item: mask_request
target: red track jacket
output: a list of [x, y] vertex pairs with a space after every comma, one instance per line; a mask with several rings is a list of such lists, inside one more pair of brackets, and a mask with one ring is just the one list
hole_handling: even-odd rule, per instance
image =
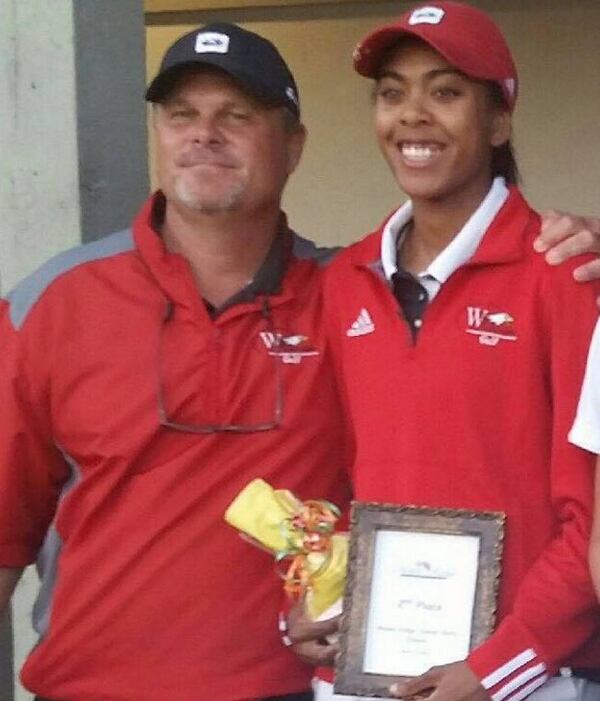
[[522, 698], [563, 665], [600, 667], [599, 614], [586, 567], [593, 466], [591, 456], [567, 442], [583, 374], [588, 345], [597, 316], [594, 285], [574, 285], [570, 272], [580, 261], [552, 269], [531, 247], [539, 228], [538, 218], [514, 188], [472, 259], [452, 275], [428, 307], [415, 345], [397, 302], [381, 272], [380, 256], [381, 229], [339, 255], [327, 271], [324, 295], [338, 369], [356, 434], [355, 493], [357, 500], [506, 512], [507, 521], [497, 628], [487, 642], [470, 653], [469, 664], [495, 698]]

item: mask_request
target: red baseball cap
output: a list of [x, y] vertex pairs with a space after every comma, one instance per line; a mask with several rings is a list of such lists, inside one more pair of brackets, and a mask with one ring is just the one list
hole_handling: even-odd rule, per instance
[[471, 78], [496, 82], [501, 89], [510, 110], [514, 108], [518, 91], [518, 80], [517, 71], [509, 48], [500, 30], [487, 14], [467, 4], [443, 0], [417, 7], [407, 12], [394, 22], [383, 26], [371, 33], [358, 44], [353, 53], [354, 65], [357, 72], [366, 77], [375, 78], [387, 50], [403, 36], [414, 36], [424, 41], [439, 53], [452, 65]]

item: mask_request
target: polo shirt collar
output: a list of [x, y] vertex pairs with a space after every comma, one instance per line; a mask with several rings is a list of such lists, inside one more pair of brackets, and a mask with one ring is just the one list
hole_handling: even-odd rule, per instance
[[292, 253], [293, 241], [293, 234], [287, 224], [287, 218], [282, 211], [278, 225], [278, 231], [273, 240], [266, 257], [253, 278], [248, 281], [247, 285], [240, 290], [227, 300], [216, 310], [217, 315], [237, 304], [254, 302], [258, 297], [274, 295], [281, 292], [283, 279]]
[[[157, 191], [147, 202], [137, 217], [134, 226], [134, 234], [139, 251], [149, 267], [170, 297], [178, 299], [182, 284], [182, 275], [187, 265], [178, 254], [170, 253], [166, 248], [159, 232], [165, 213], [165, 199], [162, 192]], [[286, 215], [281, 211], [278, 227], [278, 231], [263, 262], [252, 279], [239, 291], [216, 310], [217, 315], [237, 304], [250, 303], [263, 296], [275, 295], [281, 293], [283, 280], [292, 258], [294, 235], [288, 225]]]
[[[420, 275], [432, 277], [442, 285], [461, 266], [471, 259], [481, 242], [487, 230], [510, 195], [504, 179], [496, 176], [488, 193], [477, 209], [450, 243], [440, 253]], [[389, 282], [398, 270], [397, 260], [399, 239], [405, 226], [411, 221], [413, 211], [412, 204], [409, 200], [391, 216], [384, 227], [381, 239], [381, 261], [385, 277]]]

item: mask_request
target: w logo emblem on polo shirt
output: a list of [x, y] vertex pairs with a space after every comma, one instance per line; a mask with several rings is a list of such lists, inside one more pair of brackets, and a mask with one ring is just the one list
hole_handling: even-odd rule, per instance
[[516, 341], [517, 337], [514, 327], [514, 318], [506, 311], [492, 312], [484, 308], [468, 306], [466, 309], [467, 321], [467, 325], [466, 332], [472, 335], [478, 336], [480, 345], [495, 346], [501, 341]]

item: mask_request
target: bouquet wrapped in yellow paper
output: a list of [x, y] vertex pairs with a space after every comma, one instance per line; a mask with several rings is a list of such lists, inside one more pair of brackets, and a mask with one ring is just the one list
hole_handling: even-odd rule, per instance
[[286, 563], [287, 567], [282, 575], [286, 592], [295, 599], [304, 596], [308, 615], [314, 620], [330, 608], [343, 594], [348, 554], [348, 540], [346, 534], [334, 533], [335, 523], [341, 514], [336, 506], [324, 500], [300, 501], [289, 490], [275, 490], [263, 479], [254, 479], [238, 494], [225, 513], [225, 520], [258, 544], [273, 553], [277, 563]]

